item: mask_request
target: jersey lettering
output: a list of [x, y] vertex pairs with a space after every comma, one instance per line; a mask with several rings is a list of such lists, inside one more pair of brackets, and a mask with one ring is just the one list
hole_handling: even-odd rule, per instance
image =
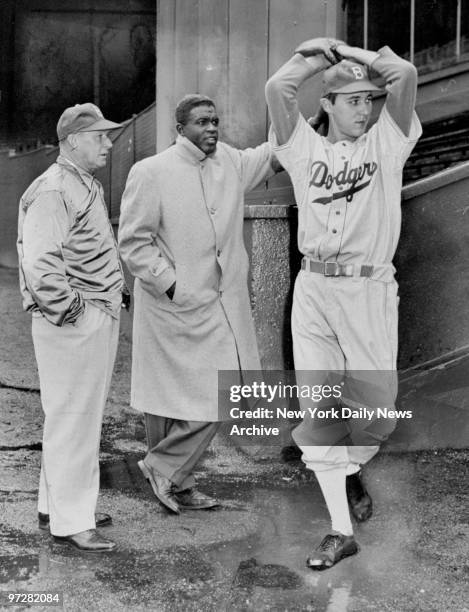
[[[355, 193], [362, 190], [371, 183], [371, 179], [376, 172], [378, 167], [377, 162], [366, 162], [356, 167], [349, 167], [349, 161], [345, 162], [344, 166], [337, 174], [332, 175], [329, 170], [329, 166], [324, 161], [316, 161], [311, 166], [311, 171], [309, 185], [320, 188], [323, 187], [329, 190], [336, 186], [349, 186], [348, 190], [335, 193], [325, 197], [316, 198], [313, 203], [327, 204], [334, 199], [345, 197], [348, 202], [352, 200]], [[369, 180], [358, 185], [358, 183], [367, 177]]]

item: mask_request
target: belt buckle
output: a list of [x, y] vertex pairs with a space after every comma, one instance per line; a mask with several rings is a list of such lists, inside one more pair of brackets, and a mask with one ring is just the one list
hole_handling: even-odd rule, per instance
[[340, 265], [336, 262], [325, 262], [324, 265], [324, 276], [328, 277], [332, 277], [339, 276], [340, 274]]

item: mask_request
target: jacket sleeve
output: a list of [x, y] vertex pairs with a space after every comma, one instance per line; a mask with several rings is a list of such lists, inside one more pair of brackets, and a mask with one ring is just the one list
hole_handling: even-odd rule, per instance
[[288, 142], [297, 125], [300, 113], [297, 100], [298, 90], [302, 83], [315, 74], [331, 65], [321, 56], [315, 56], [307, 59], [298, 53], [291, 58], [267, 81], [265, 93], [273, 130], [276, 137], [276, 144], [280, 146]]
[[62, 248], [70, 228], [70, 223], [66, 207], [61, 195], [58, 191], [48, 191], [40, 194], [29, 206], [24, 217], [23, 228], [23, 256], [21, 265], [27, 287], [40, 311], [54, 325], [61, 326], [66, 323], [74, 323], [84, 310], [84, 304], [80, 295], [69, 285], [62, 253]]
[[160, 199], [156, 180], [154, 175], [144, 164], [138, 163], [130, 170], [122, 200], [118, 236], [119, 248], [122, 257], [132, 275], [138, 278], [143, 282], [153, 295], [158, 297], [164, 294], [176, 280], [175, 271], [161, 252], [156, 241], [160, 220]]
[[378, 72], [386, 80], [386, 107], [391, 117], [404, 135], [409, 137], [416, 102], [417, 84], [417, 71], [414, 65], [398, 56], [388, 47], [384, 47], [378, 51], [379, 56], [372, 64], [372, 68]]
[[249, 148], [240, 151], [241, 167], [241, 174], [244, 193], [251, 191], [256, 185], [274, 175], [275, 173], [272, 167], [272, 160], [273, 154], [269, 143], [264, 143], [254, 148]]

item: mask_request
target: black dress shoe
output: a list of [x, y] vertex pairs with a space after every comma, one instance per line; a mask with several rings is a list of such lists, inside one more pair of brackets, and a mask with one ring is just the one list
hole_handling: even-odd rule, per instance
[[221, 504], [215, 499], [210, 497], [199, 491], [194, 487], [174, 493], [179, 506], [184, 509], [191, 510], [208, 509], [219, 506]]
[[59, 543], [72, 545], [82, 551], [95, 553], [112, 552], [116, 547], [116, 543], [102, 536], [93, 529], [88, 530], [67, 536], [54, 536], [54, 540]]
[[[103, 513], [95, 513], [95, 519], [96, 527], [100, 527], [105, 526], [112, 524], [112, 518], [109, 514]], [[38, 512], [38, 525], [39, 529], [46, 530], [50, 530], [50, 519], [49, 514], [42, 513]]]
[[361, 479], [361, 472], [346, 476], [346, 485], [347, 497], [350, 509], [353, 515], [358, 522], [363, 522], [369, 519], [372, 515], [372, 500], [364, 486]]
[[138, 462], [138, 466], [146, 479], [150, 484], [155, 495], [164, 506], [176, 514], [180, 514], [180, 509], [173, 490], [173, 483], [167, 478], [157, 472], [157, 471], [150, 468], [142, 460]]
[[312, 555], [306, 560], [306, 565], [312, 569], [318, 571], [330, 568], [342, 559], [348, 556], [356, 554], [359, 549], [353, 535], [351, 536], [346, 536], [342, 534], [329, 534], [324, 537], [321, 543]]

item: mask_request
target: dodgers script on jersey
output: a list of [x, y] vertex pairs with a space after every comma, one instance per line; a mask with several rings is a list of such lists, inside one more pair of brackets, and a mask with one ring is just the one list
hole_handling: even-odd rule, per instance
[[272, 129], [270, 136], [277, 157], [291, 177], [299, 210], [298, 247], [305, 256], [317, 260], [359, 264], [369, 263], [377, 265], [391, 263], [399, 239], [401, 215], [402, 168], [420, 134], [420, 123], [414, 112], [409, 137], [404, 136], [384, 106], [378, 120], [368, 132], [353, 142], [343, 140], [333, 144], [315, 132], [300, 114], [294, 133], [286, 144], [278, 146]]

